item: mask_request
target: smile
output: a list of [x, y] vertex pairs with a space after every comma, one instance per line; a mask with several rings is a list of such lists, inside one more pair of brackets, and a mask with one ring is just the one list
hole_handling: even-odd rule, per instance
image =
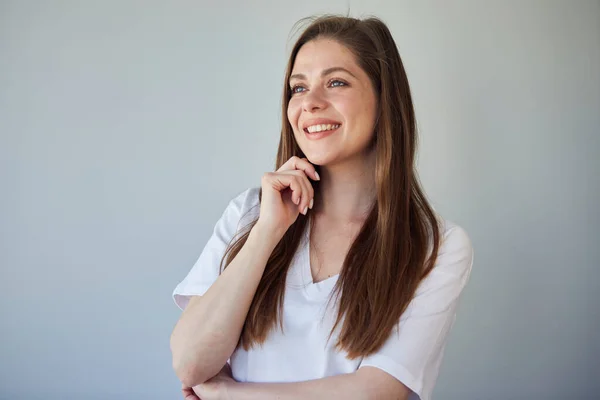
[[313, 140], [317, 140], [328, 136], [336, 132], [340, 128], [341, 124], [320, 124], [318, 125], [311, 125], [304, 129], [305, 134], [308, 139]]
[[335, 129], [339, 128], [340, 124], [318, 124], [316, 125], [312, 125], [305, 128], [305, 132], [310, 133], [315, 133], [323, 131], [335, 130]]

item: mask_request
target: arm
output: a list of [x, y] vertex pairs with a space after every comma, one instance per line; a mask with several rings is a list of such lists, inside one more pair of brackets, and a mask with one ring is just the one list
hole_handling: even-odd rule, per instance
[[257, 223], [252, 229], [246, 242], [238, 254], [203, 296], [197, 296], [193, 298], [183, 312], [172, 333], [170, 343], [173, 356], [173, 366], [177, 376], [184, 385], [192, 387], [202, 383], [216, 375], [230, 357], [238, 343], [242, 328], [252, 301], [270, 255], [283, 234], [279, 235], [275, 232], [264, 229]]
[[372, 367], [364, 367], [353, 373], [344, 374], [302, 382], [284, 383], [232, 383], [228, 385], [226, 398], [230, 400], [298, 400], [302, 399], [327, 400], [333, 399], [362, 400], [388, 400], [407, 400], [411, 392], [405, 385], [390, 375], [378, 368]]

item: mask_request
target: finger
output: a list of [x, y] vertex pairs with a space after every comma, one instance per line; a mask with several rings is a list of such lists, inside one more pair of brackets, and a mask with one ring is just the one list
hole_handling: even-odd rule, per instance
[[296, 175], [300, 178], [303, 189], [302, 194], [302, 198], [299, 204], [299, 211], [305, 215], [306, 215], [308, 209], [311, 209], [314, 204], [314, 189], [312, 184], [304, 172], [305, 171], [295, 170], [287, 172]]
[[300, 201], [298, 205], [299, 209], [299, 212], [306, 216], [308, 209], [311, 204], [311, 200], [313, 197], [312, 190], [312, 186], [303, 171], [297, 171], [302, 175], [298, 176], [299, 182], [302, 187], [302, 196]]
[[309, 180], [304, 171], [300, 170], [290, 170], [288, 171], [283, 171], [278, 173], [283, 174], [287, 174], [294, 175], [300, 177], [303, 189], [301, 202], [298, 203], [299, 207], [299, 211], [302, 212], [307, 206], [310, 210], [314, 204], [314, 189], [312, 184]]
[[302, 178], [296, 175], [290, 176], [291, 182], [290, 187], [292, 190], [292, 199], [297, 206], [298, 206], [299, 212], [303, 212], [301, 208], [305, 190], [304, 185], [302, 181]]
[[200, 400], [199, 398], [192, 389], [193, 388], [185, 387], [183, 388], [182, 389], [182, 393], [185, 400]]
[[288, 170], [303, 170], [307, 176], [314, 180], [321, 180], [314, 166], [309, 162], [307, 158], [300, 158], [296, 156], [293, 156], [276, 171], [278, 172]]
[[267, 173], [262, 177], [267, 181], [265, 182], [276, 190], [280, 192], [288, 188], [291, 190], [291, 199], [294, 204], [299, 205], [302, 195], [303, 186], [301, 183], [301, 178], [294, 174], [290, 174], [280, 173], [274, 172], [276, 173]]

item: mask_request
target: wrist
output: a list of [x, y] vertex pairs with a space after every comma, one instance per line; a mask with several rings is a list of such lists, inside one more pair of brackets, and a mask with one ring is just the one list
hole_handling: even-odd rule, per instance
[[263, 222], [259, 219], [252, 229], [250, 234], [258, 238], [262, 243], [266, 243], [270, 244], [274, 248], [279, 242], [287, 230], [288, 229], [275, 228]]

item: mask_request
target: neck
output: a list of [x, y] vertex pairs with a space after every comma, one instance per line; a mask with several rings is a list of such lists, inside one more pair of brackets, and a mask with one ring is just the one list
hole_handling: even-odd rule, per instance
[[319, 199], [315, 198], [315, 212], [333, 220], [345, 222], [363, 221], [367, 216], [376, 198], [375, 173], [375, 151], [334, 165], [321, 166], [320, 171]]

